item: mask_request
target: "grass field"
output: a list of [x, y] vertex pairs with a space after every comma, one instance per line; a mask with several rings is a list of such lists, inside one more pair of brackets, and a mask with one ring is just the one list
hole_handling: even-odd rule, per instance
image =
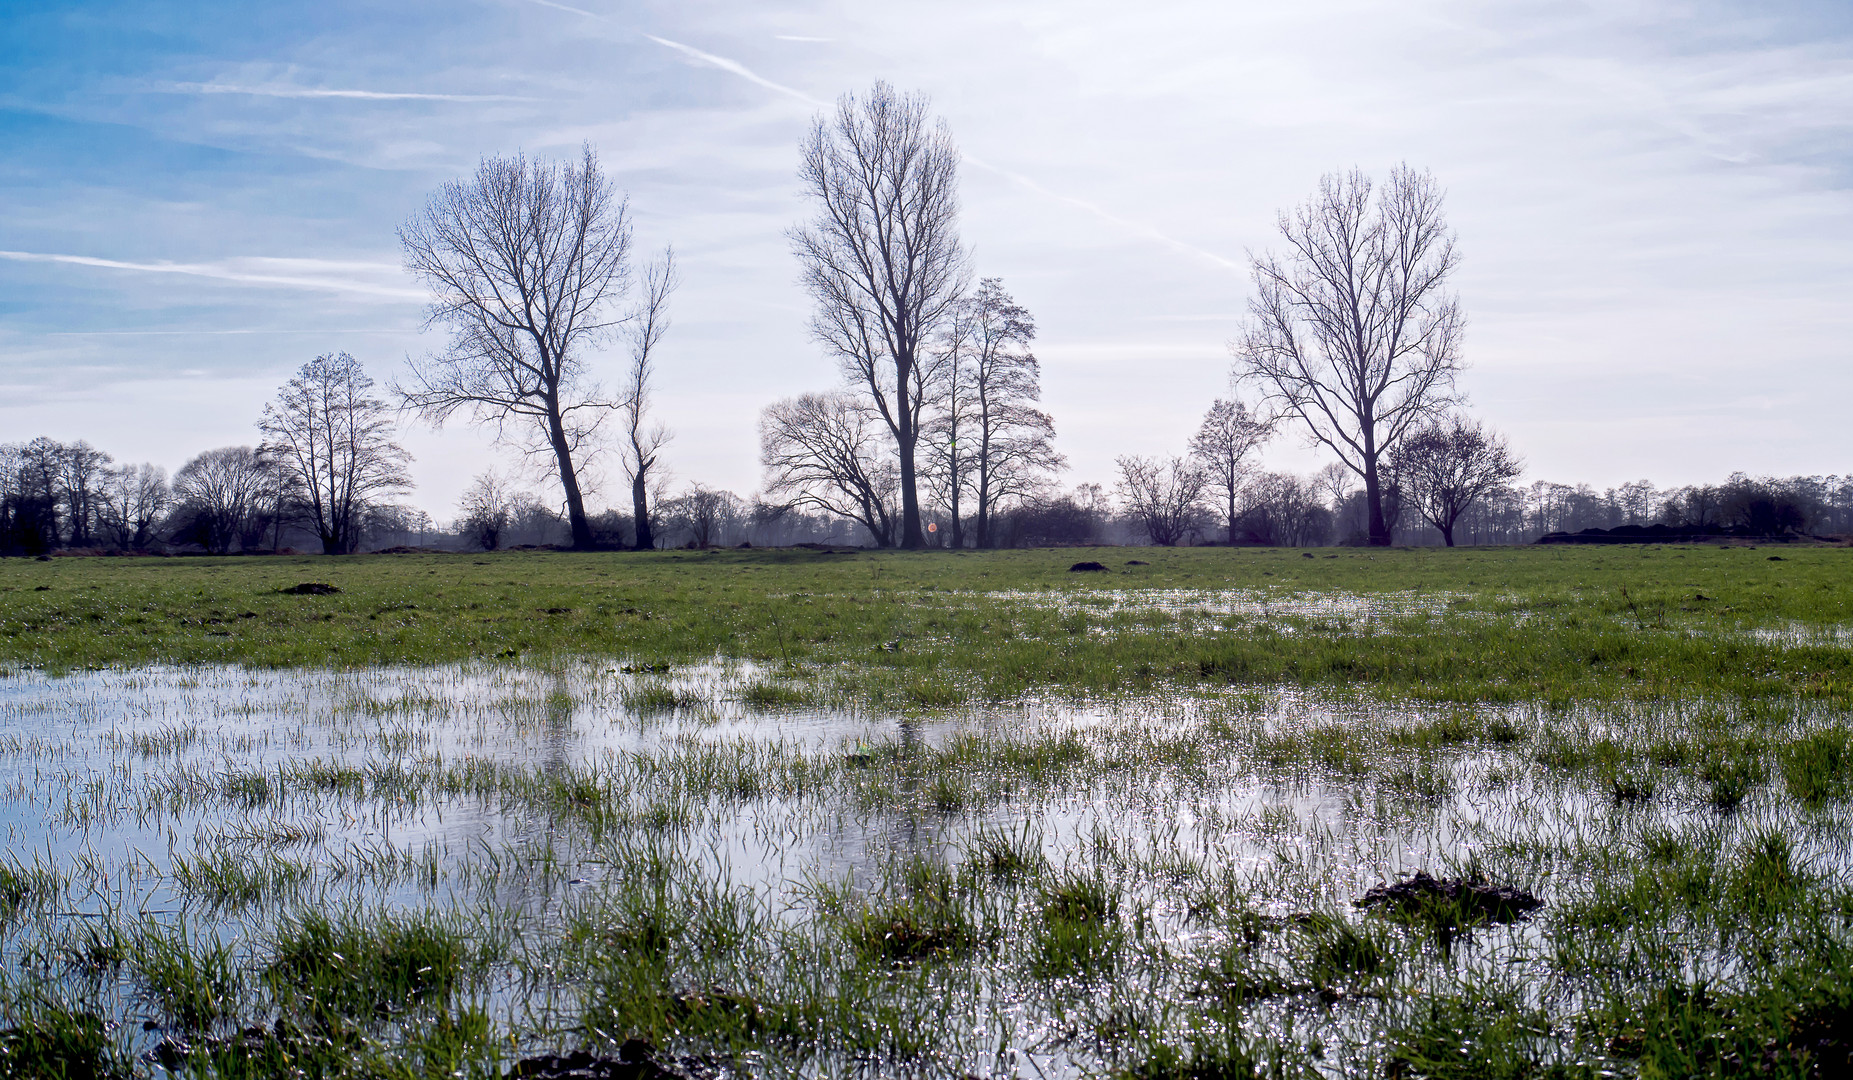
[[[0, 1075], [502, 1076], [520, 1060], [575, 1050], [628, 1058], [626, 1075], [992, 1075], [1512, 1077], [1842, 1075], [1853, 1056], [1853, 549], [1691, 547], [1297, 551], [1215, 549], [823, 554], [819, 551], [0, 561], [0, 820], [10, 832], [0, 883]], [[1420, 871], [1458, 886], [1359, 906], [1369, 890]], [[329, 596], [282, 592], [305, 581], [335, 585]]]

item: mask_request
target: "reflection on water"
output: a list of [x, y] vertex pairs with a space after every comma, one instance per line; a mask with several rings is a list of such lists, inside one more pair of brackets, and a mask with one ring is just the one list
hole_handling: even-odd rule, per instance
[[[752, 709], [749, 688], [790, 677], [743, 662], [717, 662], [661, 671], [582, 660], [545, 666], [483, 665], [325, 672], [170, 667], [0, 679], [0, 815], [15, 870], [49, 870], [67, 881], [38, 933], [56, 938], [65, 920], [140, 913], [253, 942], [284, 907], [489, 905], [551, 927], [575, 897], [618, 872], [614, 843], [660, 850], [726, 888], [749, 894], [771, 924], [797, 928], [815, 920], [820, 886], [868, 891], [909, 860], [956, 865], [989, 836], [1017, 836], [1049, 865], [1111, 874], [1146, 953], [1148, 991], [1190, 1009], [1183, 987], [1225, 935], [1201, 915], [1213, 893], [1279, 927], [1320, 911], [1348, 919], [1352, 897], [1415, 870], [1475, 869], [1537, 891], [1548, 903], [1538, 920], [1480, 931], [1447, 955], [1448, 979], [1499, 978], [1536, 1004], [1550, 960], [1552, 908], [1578, 889], [1562, 872], [1660, 830], [1728, 849], [1759, 830], [1789, 829], [1810, 872], [1844, 875], [1850, 861], [1844, 828], [1798, 827], [1794, 805], [1756, 791], [1728, 818], [1710, 809], [1697, 783], [1668, 775], [1652, 800], [1619, 800], [1606, 781], [1551, 766], [1532, 735], [1548, 724], [1563, 747], [1647, 738], [1676, 719], [1610, 710], [1395, 708], [1286, 690], [1075, 705], [982, 706], [936, 718], [866, 715], [849, 708]], [[976, 1027], [953, 1057], [978, 1071], [1031, 1075], [1093, 1070], [1102, 1059], [1073, 1034], [1072, 1011], [1100, 995], [1082, 987], [1066, 1005], [1042, 987], [987, 981], [967, 1003]], [[1254, 1006], [1256, 1031], [1353, 1033], [1369, 1045], [1369, 1014], [1287, 995]], [[1296, 613], [1359, 620], [1436, 611], [1437, 597], [1337, 597]], [[1227, 613], [1287, 610], [1269, 598], [1177, 593], [1137, 601]], [[509, 982], [491, 990], [497, 1009], [545, 1015], [544, 992]], [[1730, 978], [1733, 959], [1691, 954], [1692, 972]], [[1123, 598], [1097, 593], [1050, 600], [1111, 608]], [[7, 938], [4, 964], [20, 965], [30, 934]]]

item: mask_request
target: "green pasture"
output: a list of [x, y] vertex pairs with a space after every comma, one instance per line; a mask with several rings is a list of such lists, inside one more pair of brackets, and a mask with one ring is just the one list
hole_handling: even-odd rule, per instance
[[[1853, 1045], [1853, 548], [1698, 546], [1412, 550], [1085, 549], [954, 553], [785, 550], [0, 561], [0, 1065], [0, 1076], [392, 1079], [537, 1077], [575, 1051], [622, 1077], [1102, 1076], [1162, 1080], [1279, 1076], [1524, 1080], [1849, 1075]], [[1421, 870], [1454, 890], [1384, 892]]]
[[[1691, 546], [1593, 548], [1399, 549], [1076, 549], [991, 552], [755, 551], [135, 559], [0, 560], [0, 663], [59, 669], [156, 662], [350, 666], [577, 654], [674, 661], [715, 655], [840, 669], [850, 689], [886, 704], [937, 706], [1048, 691], [1086, 694], [1214, 683], [1362, 686], [1430, 700], [1479, 701], [1650, 699], [1697, 694], [1805, 696], [1842, 705], [1853, 699], [1853, 659], [1833, 642], [1853, 626], [1853, 549]], [[1192, 601], [1233, 590], [1246, 602], [1231, 614]], [[279, 590], [308, 581], [336, 585], [338, 595], [286, 595]], [[1327, 611], [1301, 600], [1335, 595], [1350, 601]], [[1164, 603], [1112, 602], [1112, 594], [1155, 595]], [[1106, 572], [1070, 573], [1076, 561], [1100, 561]]]

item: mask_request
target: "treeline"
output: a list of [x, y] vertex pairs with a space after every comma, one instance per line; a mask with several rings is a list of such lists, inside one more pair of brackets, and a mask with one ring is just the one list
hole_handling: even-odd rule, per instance
[[[155, 465], [120, 465], [91, 445], [42, 439], [0, 447], [0, 553], [62, 550], [251, 552], [305, 549], [334, 554], [399, 547], [494, 549], [533, 544], [588, 549], [829, 543], [911, 548], [1090, 544], [1512, 544], [1560, 531], [1652, 525], [1765, 533], [1853, 533], [1853, 478], [1748, 478], [1662, 491], [1646, 480], [1603, 491], [1540, 481], [1520, 487], [1523, 463], [1501, 436], [1468, 414], [1459, 388], [1466, 315], [1448, 284], [1460, 258], [1431, 174], [1399, 165], [1381, 183], [1358, 170], [1326, 175], [1308, 201], [1279, 217], [1280, 249], [1252, 254], [1249, 312], [1232, 344], [1231, 387], [1172, 456], [1118, 458], [1115, 484], [1062, 488], [1055, 419], [1042, 409], [1035, 317], [994, 277], [979, 276], [958, 230], [958, 149], [925, 98], [879, 83], [818, 116], [799, 147], [801, 189], [814, 214], [787, 232], [812, 309], [811, 338], [839, 369], [837, 385], [769, 404], [759, 420], [761, 492], [745, 497], [693, 483], [671, 492], [666, 454], [673, 435], [651, 411], [652, 387], [680, 274], [672, 247], [639, 266], [627, 197], [613, 187], [589, 144], [575, 161], [486, 156], [474, 174], [443, 185], [398, 233], [410, 271], [429, 288], [431, 322], [447, 340], [387, 388], [392, 408], [354, 357], [331, 353], [306, 364], [262, 411], [259, 443], [202, 452], [169, 478]], [[441, 425], [459, 416], [486, 428], [557, 482], [557, 499], [541, 497], [492, 472], [476, 478], [446, 526], [407, 505], [410, 455], [393, 439], [397, 409]], [[1259, 451], [1288, 429], [1335, 459], [1312, 476], [1266, 471]], [[600, 509], [589, 464], [610, 451], [629, 490]], [[626, 354], [616, 387], [601, 382], [590, 352], [614, 344]]]

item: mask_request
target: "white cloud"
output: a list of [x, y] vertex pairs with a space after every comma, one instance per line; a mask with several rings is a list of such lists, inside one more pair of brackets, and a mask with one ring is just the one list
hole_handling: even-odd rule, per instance
[[138, 262], [78, 255], [0, 250], [0, 258], [8, 261], [50, 263], [141, 273], [189, 276], [230, 283], [265, 287], [340, 292], [397, 302], [429, 299], [426, 293], [403, 283], [403, 274], [398, 265], [303, 258], [231, 258], [212, 263]]

